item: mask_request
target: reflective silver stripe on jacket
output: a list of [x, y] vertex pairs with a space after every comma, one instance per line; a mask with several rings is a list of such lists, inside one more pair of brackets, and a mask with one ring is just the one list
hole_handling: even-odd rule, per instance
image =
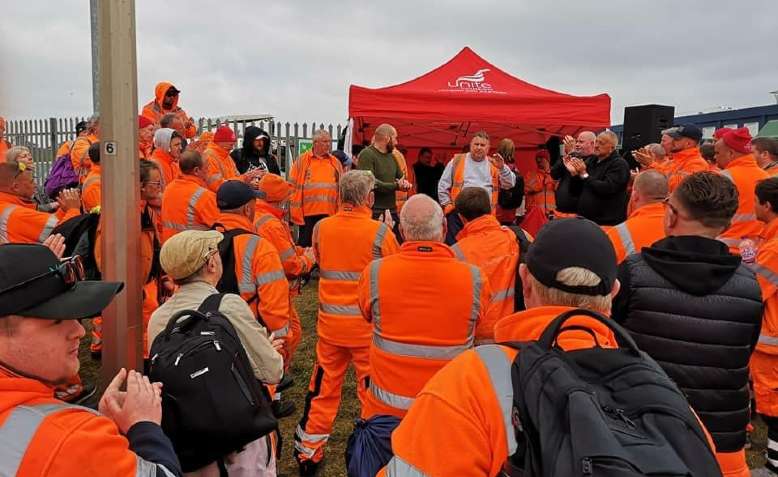
[[[470, 333], [471, 337], [474, 335], [474, 331], [478, 320], [481, 309], [481, 293], [483, 284], [481, 280], [481, 269], [474, 265], [468, 264], [471, 273], [472, 289], [473, 293], [470, 322]], [[470, 343], [471, 347], [473, 343], [471, 338]]]
[[273, 219], [273, 218], [274, 217], [269, 214], [265, 214], [267, 215], [264, 215], [258, 219], [254, 226], [255, 230], [257, 230], [263, 225], [269, 221]]
[[394, 455], [385, 468], [385, 473], [386, 477], [430, 477], [398, 456]]
[[381, 329], [381, 321], [379, 297], [378, 288], [379, 270], [383, 260], [376, 260], [370, 263], [370, 293], [371, 313], [373, 318], [374, 330], [375, 333], [380, 333]]
[[304, 190], [313, 189], [331, 189], [336, 190], [338, 186], [336, 183], [309, 182], [302, 185]]
[[287, 336], [289, 332], [289, 325], [284, 325], [283, 327], [278, 329], [272, 330], [270, 330], [274, 335], [277, 338], [279, 338]]
[[755, 214], [751, 213], [749, 213], [744, 214], [735, 214], [732, 219], [732, 223], [739, 222], [744, 222], [753, 221], [757, 220]]
[[455, 245], [450, 246], [451, 249], [454, 253], [457, 259], [461, 261], [466, 261], [465, 257], [458, 244], [453, 244]]
[[281, 270], [275, 270], [277, 271], [266, 272], [256, 276], [256, 285], [257, 287], [276, 281], [281, 280], [286, 278], [285, 273]]
[[38, 242], [42, 242], [46, 240], [49, 236], [58, 223], [58, 219], [55, 214], [51, 214], [44, 226], [38, 239]]
[[491, 297], [492, 301], [502, 301], [514, 297], [515, 291], [513, 287], [508, 289], [500, 290], [493, 293]]
[[496, 397], [499, 403], [501, 412], [503, 417], [508, 449], [508, 455], [513, 455], [517, 447], [512, 420], [513, 398], [513, 387], [511, 377], [511, 363], [499, 345], [486, 345], [476, 347], [475, 350], [481, 359], [487, 370]]
[[767, 335], [762, 335], [760, 334], [758, 341], [758, 342], [762, 344], [774, 346], [778, 346], [778, 337], [775, 337]]
[[385, 404], [398, 409], [408, 410], [414, 402], [414, 398], [398, 395], [383, 389], [376, 385], [374, 381], [371, 380], [369, 387], [370, 392], [379, 400]]
[[5, 208], [0, 216], [0, 243], [5, 243], [9, 242], [8, 235], [8, 223], [11, 213], [18, 207], [15, 205], [10, 205]]
[[377, 334], [373, 334], [373, 345], [382, 350], [388, 353], [396, 355], [427, 359], [447, 360], [451, 360], [463, 352], [472, 347], [473, 336], [469, 336], [465, 344], [444, 346], [415, 344], [403, 343], [387, 339]]
[[637, 253], [636, 252], [635, 246], [630, 232], [627, 227], [626, 223], [622, 223], [614, 227], [616, 230], [624, 248], [627, 256]]
[[295, 256], [296, 256], [296, 251], [294, 247], [291, 247], [279, 253], [279, 256], [282, 261], [285, 261]]
[[163, 227], [175, 230], [182, 231], [187, 230], [187, 229], [186, 225], [173, 222], [169, 221], [163, 221], [162, 224]]
[[362, 273], [358, 272], [342, 271], [324, 270], [320, 270], [320, 279], [332, 280], [339, 281], [358, 281]]
[[373, 259], [377, 259], [382, 258], [382, 245], [388, 230], [388, 226], [382, 222], [377, 230], [375, 238], [373, 244], [372, 249], [373, 255]]
[[64, 403], [49, 403], [51, 404], [28, 405], [21, 405], [14, 408], [0, 427], [0, 476], [15, 476], [20, 466], [29, 445], [43, 420], [51, 414], [68, 409], [84, 409], [97, 415], [96, 411]]
[[768, 281], [774, 285], [778, 285], [778, 274], [777, 274], [768, 268], [758, 263], [752, 263], [749, 268], [756, 273], [760, 275]]
[[740, 243], [741, 243], [741, 239], [732, 238], [718, 237], [717, 236], [717, 240], [722, 242], [727, 245], [733, 247], [739, 247]]
[[336, 203], [337, 199], [337, 196], [332, 196], [321, 194], [316, 194], [314, 195], [309, 195], [304, 197], [306, 203], [315, 202], [319, 202]]
[[200, 198], [208, 189], [203, 188], [198, 188], [193, 194], [190, 198], [188, 203], [187, 210], [187, 226], [192, 228], [195, 224], [196, 204]]
[[357, 316], [361, 317], [362, 315], [358, 305], [340, 305], [324, 303], [320, 303], [320, 310], [325, 313], [348, 316]]
[[255, 252], [260, 238], [255, 235], [250, 235], [241, 259], [241, 279], [238, 285], [240, 293], [253, 293], [256, 287], [252, 269], [252, 264]]

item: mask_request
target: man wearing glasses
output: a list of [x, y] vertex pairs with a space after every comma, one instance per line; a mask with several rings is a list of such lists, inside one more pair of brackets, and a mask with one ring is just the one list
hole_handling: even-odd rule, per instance
[[762, 303], [760, 289], [753, 273], [742, 262], [740, 256], [731, 254], [726, 244], [716, 239], [728, 227], [738, 207], [738, 192], [731, 180], [717, 173], [699, 172], [686, 177], [665, 202], [664, 229], [667, 237], [626, 258], [619, 268], [618, 278], [622, 288], [614, 301], [612, 317], [630, 331], [640, 349], [652, 357], [680, 387], [710, 433], [715, 444], [716, 456], [724, 475], [735, 477], [750, 475], [745, 460], [746, 427], [750, 418], [748, 375], [749, 360], [759, 337], [762, 318]]
[[155, 99], [146, 104], [143, 108], [141, 115], [149, 119], [159, 127], [162, 116], [169, 113], [173, 113], [180, 117], [184, 124], [185, 135], [187, 139], [193, 138], [196, 134], [196, 127], [193, 119], [187, 115], [185, 111], [178, 105], [180, 90], [175, 87], [172, 83], [164, 81], [157, 84], [155, 88]]
[[64, 189], [58, 197], [59, 207], [56, 213], [48, 213], [36, 211], [36, 205], [32, 198], [36, 190], [33, 172], [24, 162], [9, 161], [4, 163], [0, 163], [0, 244], [12, 242], [17, 243], [42, 243], [59, 223], [79, 215], [81, 203], [80, 195], [77, 189]]
[[[122, 369], [109, 385], [99, 404], [99, 412], [59, 401], [54, 396], [54, 388], [68, 382], [79, 370], [79, 342], [86, 332], [80, 321], [99, 314], [124, 287], [121, 282], [83, 281], [83, 267], [78, 256], [60, 261], [48, 247], [35, 244], [0, 244], [0, 423], [0, 474], [23, 476], [140, 476], [159, 477], [180, 476], [181, 472], [172, 445], [161, 429], [161, 386], [136, 372]], [[126, 380], [126, 391], [120, 391]]]

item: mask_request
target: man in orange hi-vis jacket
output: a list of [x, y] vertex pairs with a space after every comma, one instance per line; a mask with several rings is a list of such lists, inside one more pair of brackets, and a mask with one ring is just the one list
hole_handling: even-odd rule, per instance
[[177, 233], [186, 230], [208, 230], [216, 223], [219, 213], [216, 203], [215, 193], [207, 189], [204, 178], [206, 174], [202, 158], [197, 151], [186, 151], [181, 157], [179, 164], [181, 175], [165, 187], [162, 198], [161, 223], [161, 239], [162, 243]]
[[159, 127], [160, 120], [166, 113], [173, 113], [177, 115], [184, 124], [185, 135], [187, 139], [196, 136], [196, 127], [192, 118], [188, 116], [184, 110], [178, 105], [180, 91], [170, 82], [163, 81], [157, 84], [155, 88], [155, 98], [144, 106], [142, 110], [142, 116], [146, 117]]
[[358, 398], [363, 405], [368, 384], [368, 354], [370, 347], [371, 325], [362, 319], [358, 303], [357, 286], [361, 273], [371, 261], [396, 253], [398, 249], [397, 241], [388, 225], [371, 219], [371, 210], [375, 180], [369, 171], [349, 171], [340, 180], [340, 209], [338, 213], [319, 222], [314, 230], [313, 247], [320, 267], [319, 304], [317, 327], [316, 363], [312, 372], [304, 413], [295, 431], [295, 455], [300, 467], [300, 475], [314, 475], [324, 455], [324, 448], [330, 435], [340, 402], [342, 385], [349, 362], [356, 368]]

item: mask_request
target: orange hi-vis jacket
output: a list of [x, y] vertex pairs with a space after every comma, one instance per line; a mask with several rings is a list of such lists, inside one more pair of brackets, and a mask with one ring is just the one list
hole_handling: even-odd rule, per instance
[[669, 191], [673, 192], [687, 176], [697, 172], [710, 171], [710, 166], [700, 154], [698, 147], [693, 147], [672, 154], [671, 160], [655, 167], [655, 169], [663, 173], [668, 178]]
[[215, 193], [222, 184], [228, 180], [238, 179], [240, 175], [234, 162], [229, 154], [231, 152], [224, 149], [212, 141], [208, 145], [203, 153], [203, 161], [206, 166], [207, 170], [206, 182], [209, 189]]
[[290, 203], [291, 221], [298, 225], [304, 225], [304, 217], [318, 215], [333, 215], [338, 209], [338, 186], [340, 177], [343, 173], [342, 166], [339, 160], [330, 154], [323, 157], [317, 157], [313, 155], [312, 151], [308, 151], [299, 157], [292, 165], [289, 178], [294, 188]]
[[99, 164], [92, 164], [89, 172], [82, 186], [82, 192], [81, 197], [84, 211], [88, 213], [101, 205], [101, 168]]
[[164, 191], [165, 187], [181, 175], [178, 163], [168, 152], [158, 148], [152, 154], [150, 160], [155, 163], [156, 163], [160, 170], [161, 180], [161, 190]]
[[768, 177], [767, 173], [759, 167], [752, 154], [747, 154], [732, 161], [720, 173], [731, 180], [735, 185], [738, 191], [738, 208], [732, 220], [730, 228], [720, 235], [717, 239], [729, 245], [731, 253], [739, 253], [740, 242], [744, 239], [757, 239], [762, 232], [763, 224], [755, 218], [755, 187], [758, 182]]
[[76, 138], [72, 144], [70, 151], [71, 162], [76, 173], [80, 178], [81, 183], [83, 183], [88, 172], [92, 165], [88, 152], [90, 145], [100, 140], [99, 138], [93, 134], [89, 134], [89, 135]]
[[369, 347], [372, 326], [362, 319], [362, 314], [358, 305], [357, 286], [362, 273], [371, 261], [394, 254], [400, 249], [392, 231], [383, 223], [371, 219], [371, 210], [366, 207], [355, 207], [345, 203], [338, 213], [317, 223], [313, 232], [313, 246], [320, 268], [317, 332], [319, 337], [334, 345], [348, 347]]
[[63, 142], [58, 148], [55, 155], [55, 158], [58, 158], [68, 153], [71, 149], [74, 143], [74, 140], [70, 140]]
[[3, 450], [3, 458], [0, 462], [0, 475], [24, 477], [64, 477], [79, 476], [156, 477], [159, 467], [172, 476], [171, 471], [160, 465], [145, 460], [130, 450], [128, 440], [120, 434], [114, 421], [88, 408], [68, 404], [54, 398], [53, 389], [36, 380], [15, 376], [4, 370], [0, 370], [0, 445]]
[[[268, 241], [253, 233], [237, 235], [233, 240], [235, 259], [235, 269], [240, 295], [249, 305], [256, 316], [276, 338], [286, 338], [289, 332], [289, 286], [278, 254], [274, 246]], [[220, 213], [217, 222], [226, 230], [241, 229], [251, 232], [253, 228], [248, 218], [236, 214]]]
[[270, 242], [278, 252], [287, 278], [294, 279], [310, 271], [314, 265], [312, 261], [304, 256], [302, 247], [295, 246], [288, 225], [282, 221], [283, 211], [274, 208], [263, 200], [259, 199], [256, 204], [256, 216], [253, 229], [256, 234]]
[[490, 306], [491, 292], [486, 276], [477, 266], [457, 260], [449, 247], [440, 242], [404, 242], [399, 254], [372, 262], [361, 275], [359, 286], [359, 306], [365, 319], [372, 323], [373, 340], [370, 349], [370, 382], [362, 413], [363, 419], [383, 413], [403, 417], [412, 404], [417, 394], [431, 377], [456, 356], [474, 346], [479, 327], [486, 322], [487, 311]]
[[606, 232], [614, 247], [618, 264], [622, 263], [627, 256], [640, 252], [642, 248], [650, 246], [665, 237], [664, 228], [665, 205], [661, 202], [655, 202], [643, 206], [632, 212], [625, 222], [610, 228]]
[[[452, 170], [453, 178], [450, 192], [451, 202], [444, 207], [446, 214], [455, 208], [454, 204], [457, 197], [465, 185], [464, 182], [465, 166], [467, 154], [456, 154], [452, 159], [453, 163]], [[491, 202], [492, 214], [496, 214], [496, 208], [500, 186], [499, 175], [500, 171], [490, 163], [490, 170], [492, 183]]]
[[[487, 277], [492, 291], [491, 301], [494, 308], [488, 318], [492, 320], [491, 325], [497, 320], [514, 312], [514, 294], [516, 271], [520, 256], [520, 252], [516, 236], [508, 227], [502, 227], [494, 216], [489, 215], [480, 217], [466, 224], [457, 236], [457, 242], [451, 248], [458, 259], [479, 267]], [[487, 336], [476, 336], [477, 344], [491, 341], [492, 335], [490, 332]], [[482, 328], [489, 329], [490, 323], [484, 322]]]
[[[170, 110], [163, 109], [162, 106], [166, 92], [174, 84], [164, 81], [157, 84], [155, 88], [155, 99], [146, 104], [143, 108], [141, 115], [147, 118], [153, 122], [158, 126], [162, 116], [168, 113], [174, 113], [186, 124], [189, 118], [185, 111], [178, 106], [178, 96], [174, 98], [173, 104]], [[193, 125], [185, 129], [186, 138], [193, 138], [196, 134], [196, 127]]]
[[16, 195], [0, 192], [0, 244], [9, 243], [42, 243], [59, 223], [80, 215], [80, 210], [72, 209], [65, 212], [59, 210], [53, 214], [46, 213], [37, 211], [33, 202], [27, 201]]
[[[402, 172], [402, 177], [413, 184], [414, 183], [413, 176], [413, 168], [409, 168], [406, 159], [398, 149], [394, 148], [392, 154]], [[398, 189], [396, 192], [396, 202], [397, 212], [399, 213], [403, 206], [410, 196], [414, 194], [413, 189], [406, 191], [402, 191]]]
[[[6, 157], [5, 157], [8, 150], [12, 147], [10, 142], [4, 139], [0, 138], [0, 163], [2, 163], [6, 162]], [[59, 154], [56, 156], [59, 157]]]
[[765, 353], [778, 356], [778, 218], [768, 223], [765, 227], [762, 234], [763, 240], [760, 245], [755, 263], [750, 267], [755, 273], [760, 286], [765, 307], [760, 335], [756, 350]]
[[217, 221], [219, 213], [216, 203], [216, 195], [205, 187], [204, 181], [196, 176], [183, 174], [167, 185], [162, 197], [161, 217], [162, 227], [161, 239], [162, 243], [177, 233], [186, 230], [209, 230]]
[[[511, 377], [511, 365], [517, 353], [515, 349], [497, 345], [485, 345], [463, 353], [438, 372], [418, 394], [414, 404], [392, 436], [393, 458], [379, 476], [437, 476], [482, 477], [499, 475], [506, 460], [517, 448], [514, 429], [512, 425], [513, 389]], [[495, 339], [499, 342], [535, 341], [556, 316], [570, 309], [563, 307], [539, 307], [502, 318], [495, 328]], [[570, 326], [578, 325], [594, 331], [598, 341], [585, 331], [568, 331], [560, 335], [557, 344], [566, 350], [590, 348], [596, 345], [613, 348], [617, 347], [615, 337], [606, 326], [587, 317], [573, 317], [566, 323]]]
[[541, 170], [535, 170], [528, 173], [525, 178], [525, 199], [526, 197], [525, 209], [528, 210], [532, 207], [538, 207], [546, 213], [555, 210], [556, 206], [555, 201], [555, 197], [556, 183], [549, 172]]

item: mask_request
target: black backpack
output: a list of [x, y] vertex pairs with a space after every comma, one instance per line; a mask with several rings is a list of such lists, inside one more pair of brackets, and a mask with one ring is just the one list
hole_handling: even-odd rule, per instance
[[504, 189], [500, 188], [498, 194], [498, 203], [501, 208], [506, 209], [515, 209], [520, 207], [524, 198], [524, 180], [518, 171], [514, 171], [515, 178], [516, 178], [514, 186], [509, 189]]
[[163, 332], [155, 338], [151, 347], [149, 374], [151, 380], [163, 383], [162, 410], [162, 428], [173, 444], [184, 471], [191, 472], [220, 459], [232, 452], [240, 450], [247, 444], [277, 429], [277, 422], [272, 412], [269, 400], [254, 375], [244, 348], [235, 330], [227, 318], [218, 311], [223, 294], [215, 294], [208, 297], [197, 310], [184, 310], [174, 314]]
[[525, 231], [520, 226], [510, 226], [508, 227], [516, 236], [520, 252], [520, 257], [516, 267], [515, 274], [514, 297], [514, 312], [523, 311], [527, 308], [526, 307], [524, 302], [522, 280], [519, 271], [519, 265], [526, 262], [526, 254], [530, 248], [531, 242]]
[[[511, 367], [513, 394], [513, 422], [517, 445], [517, 452], [506, 461], [502, 475], [527, 477], [582, 476], [676, 476], [709, 477], [722, 475], [700, 423], [682, 393], [656, 362], [638, 348], [627, 332], [612, 320], [588, 310], [578, 309], [563, 313], [550, 324], [536, 342], [504, 344], [520, 350]], [[593, 330], [580, 326], [562, 327], [570, 317], [581, 315], [595, 319], [611, 329], [617, 338], [620, 349], [591, 348], [565, 352], [555, 345], [558, 336], [568, 330], [585, 331], [595, 336]]]

